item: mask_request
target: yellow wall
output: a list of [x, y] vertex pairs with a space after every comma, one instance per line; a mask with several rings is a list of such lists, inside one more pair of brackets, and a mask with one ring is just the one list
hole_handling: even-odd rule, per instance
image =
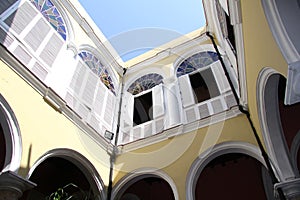
[[257, 129], [260, 129], [259, 121], [257, 111], [257, 99], [256, 95], [257, 89], [257, 81], [260, 71], [265, 67], [271, 67], [280, 73], [285, 76], [287, 72], [287, 64], [282, 55], [273, 37], [268, 24], [266, 20], [262, 5], [260, 0], [242, 1], [241, 0], [243, 31], [245, 56], [246, 70], [247, 81], [248, 101], [249, 109], [253, 120]]
[[22, 176], [26, 176], [30, 167], [44, 154], [48, 151], [58, 148], [67, 148], [75, 150], [87, 158], [94, 166], [98, 171], [98, 172], [106, 185], [108, 182], [109, 166], [109, 157], [105, 150], [101, 148], [69, 120], [63, 115], [56, 111], [45, 102], [40, 94], [39, 94], [2, 61], [0, 61], [0, 91], [2, 95], [7, 101], [15, 114], [20, 127], [22, 139], [22, 157], [20, 173]]
[[185, 190], [186, 178], [191, 165], [199, 155], [206, 151], [213, 146], [223, 142], [234, 141], [241, 141], [256, 145], [256, 142], [251, 129], [245, 115], [240, 115], [236, 117], [222, 122], [220, 122], [209, 126], [189, 133], [182, 134], [159, 143], [152, 145], [120, 155], [118, 157], [116, 161], [116, 168], [119, 170], [116, 174], [114, 181], [115, 184], [126, 174], [140, 168], [156, 168], [164, 171], [172, 178], [176, 185], [179, 193], [179, 199], [185, 199]]

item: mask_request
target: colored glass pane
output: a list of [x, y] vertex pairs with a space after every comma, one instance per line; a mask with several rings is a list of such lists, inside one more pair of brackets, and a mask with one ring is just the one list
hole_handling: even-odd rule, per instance
[[134, 95], [152, 88], [159, 84], [163, 82], [163, 77], [160, 75], [155, 73], [151, 73], [143, 76], [134, 81], [130, 86], [127, 91]]
[[59, 12], [53, 3], [49, 0], [30, 0], [34, 5], [42, 14], [45, 18], [52, 26], [61, 36], [65, 41], [66, 39], [66, 27], [64, 22]]
[[107, 88], [113, 92], [113, 94], [115, 94], [115, 90], [112, 79], [106, 67], [102, 64], [100, 60], [91, 53], [86, 51], [83, 51], [78, 54], [80, 57], [89, 68], [97, 75]]
[[182, 62], [177, 69], [177, 77], [179, 77], [183, 75], [188, 74], [198, 69], [209, 65], [218, 60], [218, 56], [217, 53], [209, 51], [205, 51], [207, 52], [201, 52], [193, 55]]

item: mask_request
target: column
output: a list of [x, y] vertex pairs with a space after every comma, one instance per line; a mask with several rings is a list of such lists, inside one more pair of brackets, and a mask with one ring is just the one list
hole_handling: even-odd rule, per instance
[[19, 176], [13, 172], [9, 171], [8, 171], [0, 174], [0, 200], [16, 200], [20, 198], [22, 196], [23, 192], [36, 186], [35, 185], [35, 184]]

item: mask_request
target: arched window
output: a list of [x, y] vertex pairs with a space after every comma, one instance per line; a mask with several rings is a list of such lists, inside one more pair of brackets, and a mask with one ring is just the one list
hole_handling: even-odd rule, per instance
[[151, 73], [143, 76], [134, 81], [130, 86], [127, 91], [134, 95], [152, 88], [161, 83], [162, 83], [163, 77], [160, 75], [155, 73]]
[[66, 27], [63, 19], [61, 15], [53, 3], [49, 0], [30, 0], [41, 13], [45, 18], [52, 26], [61, 36], [65, 41], [66, 39]]
[[85, 63], [100, 79], [109, 90], [114, 94], [115, 94], [115, 88], [111, 77], [108, 71], [107, 67], [105, 67], [97, 57], [91, 53], [87, 51], [83, 51], [78, 54], [80, 57]]
[[222, 112], [235, 105], [236, 103], [233, 96], [227, 79], [226, 78], [224, 71], [218, 57], [217, 53], [212, 51], [203, 51], [191, 55], [191, 56], [180, 62], [178, 66], [176, 71], [176, 75], [178, 79], [180, 91], [181, 93], [182, 103], [185, 115], [185, 122], [189, 123], [199, 119], [205, 118], [214, 114]]
[[150, 136], [159, 133], [163, 130], [165, 109], [164, 108], [163, 76], [157, 73], [149, 73], [135, 79], [129, 86], [124, 94], [124, 105], [122, 115], [122, 126], [124, 133], [120, 138], [121, 143], [125, 143]]
[[183, 75], [188, 74], [194, 71], [209, 65], [218, 60], [218, 56], [217, 53], [211, 51], [207, 51], [205, 52], [201, 52], [193, 55], [182, 62], [177, 69], [177, 77], [179, 77]]

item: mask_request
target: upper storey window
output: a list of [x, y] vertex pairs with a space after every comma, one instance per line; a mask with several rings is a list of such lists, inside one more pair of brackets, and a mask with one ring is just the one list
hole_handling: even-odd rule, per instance
[[107, 68], [102, 64], [100, 60], [91, 53], [86, 51], [83, 51], [78, 54], [80, 57], [85, 63], [100, 79], [105, 86], [114, 94], [115, 94], [115, 88], [111, 77], [109, 73]]
[[207, 51], [205, 52], [201, 52], [194, 55], [188, 58], [181, 63], [177, 69], [177, 77], [179, 77], [183, 75], [188, 74], [196, 70], [209, 65], [214, 62], [218, 60], [218, 56], [215, 52]]
[[220, 24], [221, 29], [223, 37], [228, 41], [231, 46], [232, 50], [235, 51], [236, 47], [235, 43], [235, 39], [234, 28], [230, 21], [230, 17], [225, 11], [219, 1], [220, 0], [216, 0], [216, 7], [218, 16], [218, 20]]
[[[213, 72], [211, 68], [204, 68], [219, 60], [218, 59], [218, 55], [215, 52], [207, 51], [205, 52], [201, 52], [193, 55], [182, 62], [177, 69], [177, 78], [184, 75], [188, 75], [184, 78], [180, 79], [181, 80], [187, 78], [189, 83], [189, 87], [191, 87], [193, 91], [193, 97], [190, 98], [194, 99], [192, 103], [199, 103], [220, 95], [220, 92], [217, 85]], [[182, 93], [186, 93], [183, 90]], [[182, 97], [186, 98], [187, 96]]]
[[66, 39], [66, 27], [61, 15], [53, 3], [49, 0], [30, 0], [35, 6], [42, 14], [45, 18], [52, 26], [61, 36], [65, 41]]
[[222, 67], [218, 58], [217, 53], [210, 51], [206, 51], [204, 52], [200, 52], [193, 55], [181, 62], [177, 69], [176, 74], [178, 78], [181, 95], [183, 106], [185, 123], [196, 121], [196, 120], [208, 117], [226, 110], [230, 108], [235, 104], [231, 90], [228, 82], [226, 78]]
[[152, 88], [155, 86], [160, 84], [161, 83], [162, 83], [163, 78], [161, 75], [154, 73], [150, 73], [152, 74], [148, 74], [141, 77], [134, 81], [136, 82], [132, 83], [127, 91], [134, 95], [135, 95], [142, 92]]
[[[152, 102], [157, 103], [157, 96], [153, 96], [158, 92], [154, 93], [151, 89], [158, 85], [162, 83], [163, 77], [160, 75], [155, 73], [151, 73], [143, 76], [134, 81], [130, 86], [127, 91], [133, 95], [134, 95], [133, 116], [133, 126], [138, 125], [152, 120], [158, 116], [158, 112], [157, 109], [161, 107], [159, 106], [155, 106], [155, 108]], [[159, 94], [158, 97], [160, 97]]]

